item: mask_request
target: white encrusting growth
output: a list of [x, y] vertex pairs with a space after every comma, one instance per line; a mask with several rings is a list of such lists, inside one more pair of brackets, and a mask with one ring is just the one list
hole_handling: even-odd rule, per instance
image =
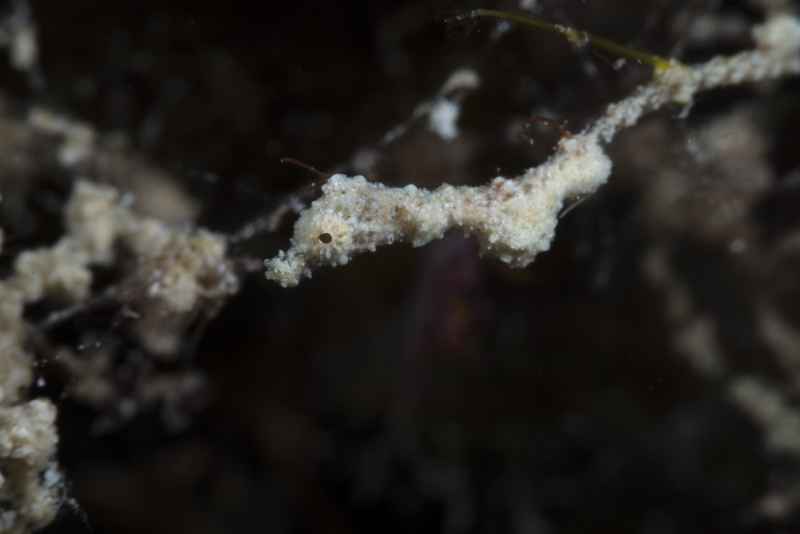
[[515, 267], [528, 266], [540, 252], [548, 250], [554, 236], [559, 212], [569, 198], [592, 193], [608, 180], [613, 165], [603, 149], [620, 130], [636, 124], [644, 114], [672, 103], [689, 104], [697, 92], [717, 87], [769, 79], [800, 72], [800, 21], [787, 15], [776, 15], [753, 31], [756, 49], [727, 57], [717, 57], [700, 65], [688, 66], [675, 62], [656, 73], [652, 81], [638, 88], [631, 96], [608, 106], [604, 114], [583, 132], [563, 139], [549, 160], [514, 179], [497, 177], [487, 185], [476, 187], [456, 187], [445, 184], [432, 191], [410, 186], [393, 188], [369, 181], [362, 176], [350, 177], [340, 174], [333, 175], [322, 188], [323, 194], [299, 215], [289, 249], [266, 261], [266, 276], [284, 286], [293, 286], [319, 266], [346, 264], [355, 254], [374, 251], [378, 246], [407, 241], [417, 247], [442, 237], [448, 230], [459, 229], [478, 238], [483, 253], [490, 254]]
[[5, 506], [0, 511], [0, 533], [20, 534], [43, 527], [54, 518], [63, 499], [63, 481], [54, 459], [58, 438], [55, 425], [56, 407], [48, 400], [35, 399], [28, 402], [10, 406], [0, 406], [0, 498]]
[[34, 356], [28, 352], [28, 336], [31, 329], [24, 317], [25, 307], [46, 297], [78, 303], [90, 298], [94, 266], [113, 263], [119, 245], [126, 247], [138, 258], [130, 278], [145, 287], [148, 299], [159, 301], [165, 316], [190, 312], [202, 299], [212, 302], [234, 293], [238, 287], [238, 280], [226, 256], [226, 240], [221, 236], [201, 229], [181, 230], [134, 212], [113, 187], [78, 180], [65, 210], [66, 234], [51, 246], [22, 252], [16, 257], [11, 274], [0, 280], [0, 503], [0, 532], [13, 534], [30, 532], [47, 524], [54, 518], [64, 498], [63, 483], [55, 458], [58, 436], [55, 424], [57, 409], [51, 401], [45, 399], [23, 400], [33, 378]]
[[495, 178], [490, 184], [478, 187], [457, 187], [443, 185], [432, 191], [410, 185], [398, 189], [367, 181], [363, 176], [349, 177], [339, 174], [332, 176], [323, 187], [323, 196], [302, 213], [295, 226], [292, 249], [267, 262], [267, 276], [286, 286], [298, 284], [301, 275], [310, 275], [312, 268], [321, 265], [344, 265], [354, 254], [374, 250], [379, 246], [400, 242], [410, 242], [417, 247], [442, 237], [450, 228], [460, 228], [478, 238], [483, 250], [515, 266], [526, 266], [540, 252], [548, 249], [555, 230], [557, 216], [566, 198], [592, 192], [607, 179], [612, 165], [593, 136], [576, 136], [562, 142], [559, 154], [544, 165], [530, 170], [520, 179]]

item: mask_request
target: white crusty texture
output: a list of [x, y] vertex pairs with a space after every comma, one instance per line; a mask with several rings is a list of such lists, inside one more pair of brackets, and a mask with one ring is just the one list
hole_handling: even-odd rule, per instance
[[203, 230], [187, 231], [173, 228], [156, 220], [140, 216], [120, 202], [120, 196], [114, 188], [85, 181], [78, 181], [65, 210], [67, 233], [52, 246], [23, 252], [17, 256], [11, 276], [0, 281], [0, 406], [20, 401], [21, 391], [30, 384], [32, 359], [23, 348], [26, 329], [23, 318], [24, 307], [47, 296], [77, 302], [85, 300], [90, 294], [93, 265], [106, 264], [113, 260], [115, 243], [123, 242], [138, 258], [137, 275], [148, 296], [159, 301], [171, 313], [185, 313], [192, 309], [202, 297], [218, 301], [237, 291], [238, 279], [226, 257], [226, 241], [222, 236]]
[[562, 140], [553, 156], [543, 164], [514, 179], [496, 178], [488, 185], [476, 187], [454, 187], [446, 184], [432, 191], [409, 186], [394, 188], [366, 180], [363, 176], [350, 177], [340, 174], [333, 175], [322, 188], [323, 195], [302, 212], [295, 226], [290, 248], [265, 262], [267, 278], [286, 286], [295, 286], [318, 266], [346, 264], [355, 254], [375, 250], [378, 246], [407, 241], [418, 247], [441, 237], [450, 229], [459, 229], [478, 238], [483, 252], [490, 254], [515, 267], [526, 267], [540, 252], [548, 250], [554, 236], [559, 212], [569, 198], [592, 193], [608, 180], [611, 170], [611, 163], [602, 146], [612, 141], [618, 131], [636, 124], [644, 114], [674, 102], [689, 104], [698, 91], [746, 82], [764, 80], [800, 72], [800, 21], [787, 15], [776, 15], [754, 30], [756, 49], [727, 57], [718, 57], [698, 66], [687, 66], [674, 62], [624, 100], [610, 105], [604, 114], [584, 132]]
[[202, 297], [221, 298], [236, 291], [238, 281], [227, 260], [227, 244], [223, 236], [200, 229], [191, 231], [174, 228], [157, 220], [138, 215], [122, 203], [119, 194], [114, 188], [85, 181], [78, 181], [65, 210], [65, 221], [68, 233], [52, 246], [23, 252], [15, 260], [13, 277], [0, 282], [0, 294], [16, 295], [17, 299], [0, 305], [0, 328], [3, 322], [4, 309], [18, 300], [24, 303], [34, 302], [46, 295], [80, 301], [88, 297], [92, 279], [90, 266], [109, 263], [113, 260], [115, 243], [122, 242], [137, 256], [142, 276], [149, 279], [148, 295], [161, 299], [173, 312], [186, 312]]
[[57, 437], [52, 429], [55, 421], [56, 408], [49, 401], [36, 399], [26, 403], [11, 407], [0, 407], [0, 457], [15, 460], [21, 460], [31, 464], [44, 464], [53, 454], [57, 441]]
[[168, 311], [175, 313], [186, 313], [196, 308], [198, 301], [202, 298], [216, 300], [225, 298], [238, 290], [238, 279], [227, 259], [226, 243], [219, 235], [200, 229], [190, 233], [184, 232], [174, 233], [168, 237], [158, 253], [140, 261], [147, 266], [143, 271], [147, 273], [147, 296], [153, 298], [158, 298]]
[[20, 534], [40, 528], [52, 521], [63, 499], [62, 478], [54, 462], [54, 457], [58, 440], [55, 426], [56, 408], [49, 400], [36, 400], [10, 407], [0, 407], [0, 499], [5, 503], [14, 505], [12, 509], [5, 509], [0, 516], [0, 532]]
[[490, 184], [479, 187], [454, 187], [446, 184], [431, 192], [411, 185], [401, 188], [391, 188], [367, 181], [363, 176], [349, 177], [339, 174], [332, 176], [323, 187], [323, 195], [302, 213], [295, 226], [292, 248], [267, 262], [267, 276], [286, 286], [295, 285], [317, 265], [344, 265], [355, 254], [396, 242], [410, 242], [416, 247], [442, 237], [447, 230], [457, 227], [477, 237], [483, 250], [514, 266], [526, 266], [540, 252], [548, 249], [554, 233], [558, 214], [567, 198], [592, 192], [607, 179], [612, 165], [593, 136], [576, 136], [562, 141], [559, 155], [543, 165], [530, 170], [520, 179], [495, 178]]
[[165, 311], [176, 314], [186, 313], [197, 307], [200, 299], [221, 300], [238, 289], [238, 279], [227, 259], [225, 238], [203, 230], [176, 229], [154, 219], [141, 216], [128, 207], [114, 188], [79, 180], [65, 209], [66, 234], [51, 246], [23, 252], [16, 257], [11, 275], [0, 281], [0, 503], [0, 532], [24, 533], [43, 527], [54, 518], [62, 501], [63, 483], [55, 459], [57, 441], [55, 407], [48, 400], [25, 401], [24, 394], [33, 379], [33, 356], [25, 350], [27, 334], [30, 330], [23, 317], [25, 306], [47, 297], [77, 302], [85, 301], [91, 294], [92, 266], [113, 262], [117, 243], [121, 243], [133, 252], [137, 259], [132, 277], [146, 288], [144, 293]]

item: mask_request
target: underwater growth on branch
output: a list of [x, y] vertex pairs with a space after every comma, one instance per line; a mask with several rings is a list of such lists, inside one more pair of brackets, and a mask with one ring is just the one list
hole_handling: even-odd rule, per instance
[[[286, 286], [295, 286], [318, 267], [345, 265], [356, 254], [375, 251], [376, 247], [402, 242], [421, 247], [452, 229], [458, 229], [477, 238], [483, 254], [491, 255], [514, 267], [526, 267], [541, 252], [548, 250], [554, 237], [559, 214], [568, 199], [593, 193], [609, 179], [612, 163], [604, 148], [619, 131], [637, 124], [642, 116], [672, 103], [689, 106], [698, 92], [720, 87], [772, 79], [800, 72], [800, 20], [788, 15], [774, 15], [753, 30], [755, 49], [728, 56], [718, 56], [698, 65], [689, 65], [629, 49], [592, 35], [524, 18], [536, 26], [542, 25], [576, 39], [654, 66], [654, 78], [620, 101], [609, 105], [601, 116], [580, 133], [562, 139], [551, 157], [541, 165], [529, 169], [516, 178], [497, 177], [485, 185], [476, 187], [443, 185], [432, 191], [412, 186], [388, 187], [360, 176], [332, 175], [322, 187], [322, 196], [301, 212], [295, 224], [290, 248], [265, 261], [267, 278]], [[524, 17], [479, 9], [473, 16], [501, 16], [519, 22]]]

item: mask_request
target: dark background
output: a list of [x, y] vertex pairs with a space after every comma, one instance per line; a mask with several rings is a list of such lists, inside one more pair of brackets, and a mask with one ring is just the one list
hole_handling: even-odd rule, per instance
[[[797, 378], [779, 366], [754, 311], [761, 301], [774, 302], [789, 324], [800, 327], [796, 254], [764, 270], [756, 255], [769, 253], [781, 237], [798, 232], [797, 189], [784, 186], [797, 168], [797, 80], [762, 88], [730, 89], [701, 97], [687, 120], [667, 109], [624, 136], [612, 151], [616, 168], [611, 184], [564, 216], [553, 250], [520, 272], [478, 256], [474, 243], [455, 234], [425, 248], [391, 247], [339, 269], [320, 271], [296, 289], [281, 289], [253, 273], [219, 315], [186, 335], [187, 348], [176, 365], [203, 373], [208, 383], [200, 398], [186, 401], [187, 424], [176, 430], [166, 423], [159, 405], [97, 432], [97, 419], [110, 415], [64, 395], [56, 379], [45, 393], [59, 400], [60, 459], [77, 506], [67, 506], [47, 533], [94, 532], [585, 533], [729, 533], [790, 532], [800, 524], [791, 506], [783, 515], [763, 513], [764, 496], [796, 491], [797, 458], [774, 453], [765, 444], [768, 431], [730, 398], [729, 386], [738, 376], [758, 376], [797, 406]], [[25, 77], [3, 66], [4, 93], [20, 109], [43, 105], [91, 123], [102, 136], [120, 135], [147, 159], [173, 173], [200, 205], [199, 225], [231, 233], [316, 177], [279, 159], [291, 156], [325, 171], [352, 171], [357, 151], [372, 147], [380, 158], [370, 178], [393, 184], [481, 183], [498, 174], [511, 176], [546, 158], [561, 132], [533, 117], [546, 114], [576, 132], [613, 101], [650, 76], [643, 66], [613, 67], [614, 57], [574, 47], [557, 37], [515, 27], [500, 36], [493, 21], [447, 21], [473, 7], [517, 8], [515, 3], [470, 1], [106, 2], [32, 2], [39, 33], [44, 86], [33, 89]], [[749, 46], [747, 34], [700, 46], [689, 41], [688, 22], [705, 13], [725, 13], [753, 24], [758, 12], [745, 3], [705, 1], [540, 1], [539, 15], [658, 53], [697, 60]], [[754, 109], [768, 149], [763, 162], [775, 176], [772, 188], [751, 199], [740, 221], [761, 241], [753, 255], [731, 256], [728, 239], [696, 230], [732, 192], [715, 165], [695, 162], [688, 147], [695, 129], [742, 107]], [[698, 314], [708, 319], [726, 363], [725, 373], [705, 376], [678, 347], [679, 326], [669, 313], [670, 291], [649, 281], [642, 265], [657, 247]], [[475, 68], [483, 85], [464, 100], [460, 139], [446, 143], [417, 122], [398, 142], [381, 147], [382, 134], [408, 118], [417, 104], [432, 97], [453, 70]], [[667, 169], [691, 184], [669, 223], [661, 223], [642, 200], [655, 173]], [[232, 250], [239, 257], [268, 257], [287, 244], [291, 223], [276, 233], [251, 240]], [[101, 316], [72, 327], [109, 331]], [[129, 342], [117, 356], [124, 365], [138, 349]]]

